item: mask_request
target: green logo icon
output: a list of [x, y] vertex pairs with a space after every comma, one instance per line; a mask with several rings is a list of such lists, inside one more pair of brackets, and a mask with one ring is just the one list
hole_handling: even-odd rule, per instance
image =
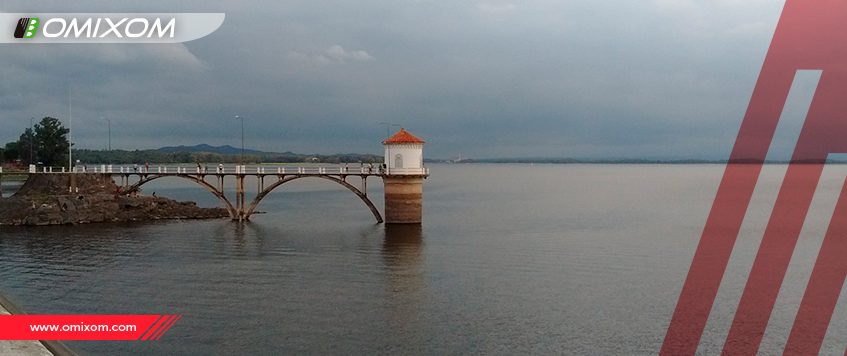
[[32, 17], [30, 18], [20, 18], [16, 26], [14, 34], [14, 38], [31, 38], [35, 37], [38, 28], [40, 24], [40, 19], [36, 17]]

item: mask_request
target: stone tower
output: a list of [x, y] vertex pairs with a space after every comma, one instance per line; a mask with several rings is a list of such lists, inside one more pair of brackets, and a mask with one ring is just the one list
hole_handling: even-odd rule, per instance
[[423, 181], [428, 175], [428, 171], [423, 165], [423, 147], [424, 141], [401, 128], [398, 132], [383, 142], [385, 150], [384, 162], [386, 169], [383, 177], [385, 192], [385, 223], [390, 224], [420, 224], [422, 220], [422, 187]]

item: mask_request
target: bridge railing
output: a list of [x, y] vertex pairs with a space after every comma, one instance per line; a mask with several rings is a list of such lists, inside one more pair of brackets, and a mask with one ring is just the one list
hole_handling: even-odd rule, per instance
[[386, 170], [385, 174], [390, 175], [429, 175], [429, 168], [424, 167], [422, 168], [390, 168]]
[[[429, 168], [396, 168], [384, 169], [380, 166], [339, 165], [329, 166], [298, 166], [232, 165], [226, 166], [222, 165], [212, 166], [203, 165], [199, 166], [187, 165], [158, 165], [154, 166], [146, 165], [111, 165], [102, 164], [98, 165], [75, 165], [70, 172], [75, 173], [133, 174], [347, 174], [356, 175], [360, 174], [373, 175], [429, 175]], [[29, 165], [28, 173], [34, 174], [65, 173], [69, 172], [66, 167], [54, 166], [41, 166]]]
[[55, 173], [59, 174], [64, 173], [68, 173], [67, 167], [63, 166], [40, 166], [30, 165], [28, 168], [27, 173], [40, 173], [44, 174]]

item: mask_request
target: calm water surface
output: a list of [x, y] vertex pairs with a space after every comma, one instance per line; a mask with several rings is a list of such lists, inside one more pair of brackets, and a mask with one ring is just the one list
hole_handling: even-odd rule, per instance
[[[267, 197], [250, 223], [240, 225], [224, 220], [22, 228], [0, 227], [0, 290], [30, 313], [183, 313], [184, 317], [158, 342], [66, 342], [82, 354], [148, 353], [225, 354], [310, 353], [447, 354], [565, 354], [614, 355], [654, 354], [658, 351], [723, 170], [721, 165], [432, 165], [432, 176], [425, 182], [425, 223], [420, 227], [388, 227], [375, 224], [367, 208], [350, 192], [323, 180], [292, 182]], [[773, 165], [765, 168], [701, 345], [700, 354], [719, 353], [785, 167]], [[847, 167], [827, 168], [762, 347], [764, 355], [781, 352]], [[213, 206], [216, 200], [203, 189], [184, 182], [163, 180], [152, 183], [144, 191]], [[824, 353], [843, 354], [847, 339], [847, 313], [841, 301], [823, 348]], [[381, 181], [370, 180], [370, 193], [382, 211]]]

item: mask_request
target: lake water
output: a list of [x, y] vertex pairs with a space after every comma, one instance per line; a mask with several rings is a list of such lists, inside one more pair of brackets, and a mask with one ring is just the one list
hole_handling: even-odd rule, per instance
[[[723, 165], [464, 165], [431, 165], [432, 174], [424, 186], [424, 223], [419, 227], [377, 225], [363, 203], [346, 189], [322, 180], [301, 180], [288, 184], [265, 199], [251, 223], [239, 224], [224, 220], [22, 228], [0, 227], [0, 290], [29, 313], [181, 313], [185, 316], [158, 342], [67, 342], [68, 346], [84, 354], [149, 353], [246, 354], [293, 353], [398, 354], [552, 354], [620, 355], [655, 354], [659, 349], [723, 171]], [[781, 353], [845, 174], [847, 166], [827, 166], [761, 348], [763, 354]], [[698, 353], [715, 354], [720, 351], [786, 166], [767, 165], [757, 189]], [[198, 201], [201, 205], [214, 206], [215, 198], [201, 188], [179, 181], [159, 180], [145, 189], [145, 193]], [[823, 347], [825, 354], [843, 354], [847, 339], [847, 310], [841, 300]], [[382, 211], [381, 181], [372, 179], [368, 191]]]

